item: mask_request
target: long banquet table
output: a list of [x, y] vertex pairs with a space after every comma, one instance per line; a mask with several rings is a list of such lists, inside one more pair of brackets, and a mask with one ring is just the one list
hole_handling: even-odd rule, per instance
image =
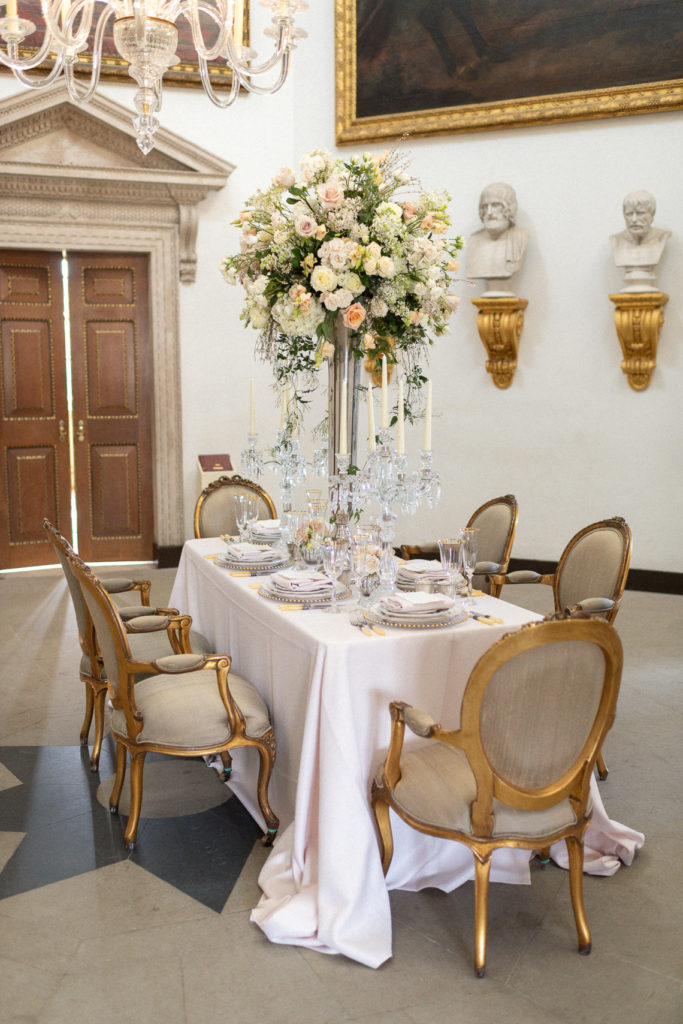
[[[369, 797], [371, 778], [388, 745], [390, 730], [389, 701], [403, 699], [451, 727], [458, 727], [461, 697], [473, 665], [497, 638], [541, 616], [492, 597], [478, 598], [480, 610], [504, 619], [503, 625], [486, 625], [473, 620], [439, 630], [386, 630], [386, 636], [367, 637], [350, 624], [348, 614], [328, 615], [320, 609], [288, 611], [256, 591], [257, 578], [234, 577], [210, 558], [222, 549], [220, 540], [210, 538], [186, 542], [169, 603], [191, 614], [195, 625], [220, 652], [232, 655], [232, 669], [252, 681], [268, 704], [276, 737], [277, 757], [270, 789], [271, 804], [281, 821], [280, 832], [259, 879], [264, 894], [251, 916], [272, 941], [305, 946], [327, 953], [341, 953], [374, 968], [391, 956], [390, 889], [418, 890], [431, 885], [448, 892], [473, 877], [472, 854], [460, 844], [422, 835], [394, 817], [395, 853], [387, 879], [383, 876]], [[584, 871], [610, 875], [644, 843], [643, 835], [608, 819], [596, 783], [592, 781], [593, 818], [586, 835]], [[230, 785], [258, 823], [264, 825], [255, 796], [258, 759], [254, 750], [237, 750]], [[530, 883], [528, 852], [502, 849], [493, 855], [491, 881]], [[566, 867], [564, 842], [551, 849], [554, 860]], [[407, 733], [406, 743], [421, 742]]]

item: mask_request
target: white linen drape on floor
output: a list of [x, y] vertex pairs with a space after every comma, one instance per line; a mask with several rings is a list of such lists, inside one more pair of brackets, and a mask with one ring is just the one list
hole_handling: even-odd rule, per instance
[[[504, 620], [503, 625], [486, 626], [473, 620], [441, 630], [387, 630], [385, 637], [368, 638], [349, 624], [346, 614], [329, 615], [320, 610], [287, 612], [252, 589], [258, 579], [233, 577], [205, 556], [221, 551], [221, 542], [211, 538], [186, 542], [169, 603], [193, 615], [194, 624], [218, 650], [231, 654], [233, 669], [254, 683], [268, 704], [276, 736], [277, 756], [270, 792], [271, 804], [281, 820], [281, 831], [259, 879], [264, 894], [251, 916], [273, 942], [306, 946], [326, 953], [341, 953], [374, 968], [391, 956], [391, 916], [387, 891], [396, 887], [414, 891], [432, 885], [448, 892], [474, 876], [471, 851], [457, 843], [421, 835], [394, 817], [395, 855], [386, 880], [382, 872], [369, 797], [371, 779], [386, 750], [390, 732], [389, 701], [402, 698], [453, 728], [458, 725], [462, 695], [473, 665], [498, 637], [540, 616], [492, 597], [479, 599], [481, 610]], [[629, 864], [644, 836], [607, 818], [597, 785], [593, 782], [594, 817], [586, 834], [585, 871], [612, 875], [622, 861]], [[257, 758], [253, 751], [235, 751], [231, 786], [256, 820], [263, 824], [255, 797]], [[493, 856], [491, 881], [530, 883], [528, 852], [502, 849]], [[567, 866], [563, 842], [550, 850], [555, 861]], [[421, 742], [410, 736], [405, 743]]]

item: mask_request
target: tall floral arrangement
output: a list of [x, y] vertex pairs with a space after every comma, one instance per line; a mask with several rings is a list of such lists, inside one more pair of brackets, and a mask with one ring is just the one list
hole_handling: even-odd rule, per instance
[[449, 291], [451, 275], [459, 269], [455, 258], [463, 243], [462, 237], [448, 237], [447, 192], [418, 191], [412, 200], [402, 196], [419, 185], [406, 171], [406, 161], [394, 151], [336, 160], [325, 150], [314, 150], [301, 158], [299, 175], [287, 167], [278, 171], [269, 187], [250, 196], [235, 225], [241, 229], [240, 252], [225, 259], [221, 269], [229, 283], [242, 283], [247, 295], [241, 319], [260, 332], [256, 350], [273, 364], [276, 382], [294, 379], [298, 400], [314, 387], [317, 370], [333, 352], [335, 318], [340, 316], [352, 333], [355, 356], [370, 358], [378, 369], [384, 353], [389, 363], [399, 362], [404, 366], [407, 401], [424, 380], [421, 364], [434, 337], [443, 334], [459, 299]]

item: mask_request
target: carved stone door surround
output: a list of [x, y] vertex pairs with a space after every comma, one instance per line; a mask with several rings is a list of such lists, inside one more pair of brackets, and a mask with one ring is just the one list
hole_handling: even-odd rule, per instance
[[155, 542], [158, 548], [179, 546], [184, 540], [179, 313], [179, 282], [194, 283], [196, 270], [197, 205], [212, 190], [222, 189], [234, 167], [168, 131], [159, 128], [155, 149], [145, 158], [136, 147], [128, 110], [98, 95], [84, 108], [72, 104], [63, 85], [36, 92], [24, 92], [0, 101], [0, 247], [23, 249], [137, 252], [150, 254], [150, 310], [153, 356], [153, 450]]

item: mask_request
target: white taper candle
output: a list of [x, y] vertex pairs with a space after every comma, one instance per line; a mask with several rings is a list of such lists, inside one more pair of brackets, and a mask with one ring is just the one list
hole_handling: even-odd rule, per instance
[[368, 447], [370, 451], [374, 451], [376, 446], [375, 435], [374, 401], [373, 387], [371, 381], [368, 385], [367, 399], [368, 407]]
[[398, 383], [397, 419], [397, 453], [400, 457], [405, 454], [404, 408], [403, 380], [399, 378]]
[[256, 431], [255, 418], [254, 387], [254, 382], [253, 378], [250, 378], [249, 387], [249, 433], [253, 435]]
[[386, 356], [382, 355], [381, 398], [381, 426], [383, 429], [388, 427], [389, 423], [388, 408], [388, 377]]
[[426, 401], [425, 416], [424, 439], [424, 450], [431, 451], [432, 443], [432, 382], [430, 378], [426, 383]]

